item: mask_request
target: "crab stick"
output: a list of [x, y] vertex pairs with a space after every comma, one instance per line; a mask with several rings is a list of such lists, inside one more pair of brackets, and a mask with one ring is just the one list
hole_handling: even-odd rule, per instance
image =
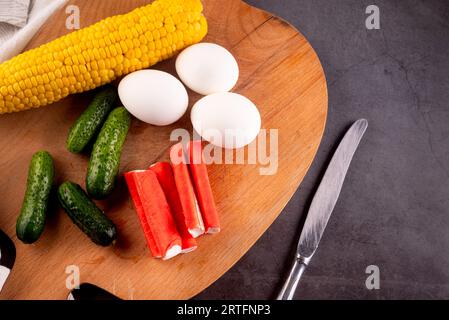
[[163, 190], [169, 205], [175, 221], [175, 223], [182, 239], [182, 253], [187, 253], [197, 249], [197, 243], [187, 228], [179, 195], [176, 186], [172, 168], [170, 163], [166, 162], [159, 162], [152, 165], [149, 169], [155, 173], [160, 184]]
[[191, 179], [184, 151], [182, 144], [180, 143], [173, 146], [170, 151], [170, 157], [172, 164], [173, 173], [176, 186], [179, 196], [186, 226], [192, 237], [196, 238], [205, 233], [205, 229], [201, 213]]
[[205, 227], [206, 233], [211, 234], [220, 232], [220, 225], [217, 211], [209, 179], [206, 165], [204, 159], [201, 141], [191, 141], [188, 146], [189, 166], [198, 201]]
[[135, 171], [126, 173], [125, 177], [134, 205], [142, 226], [148, 246], [153, 256], [165, 260], [172, 258], [182, 252], [182, 239], [177, 229], [164, 193], [158, 181], [156, 174], [150, 170], [144, 171]]

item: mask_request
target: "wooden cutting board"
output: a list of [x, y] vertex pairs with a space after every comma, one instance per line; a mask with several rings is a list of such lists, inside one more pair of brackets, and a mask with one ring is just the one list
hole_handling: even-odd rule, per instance
[[[261, 110], [263, 128], [279, 130], [278, 170], [275, 175], [263, 176], [258, 173], [262, 165], [212, 165], [209, 169], [212, 186], [222, 221], [222, 232], [217, 235], [199, 238], [199, 247], [195, 252], [177, 257], [169, 261], [161, 261], [151, 257], [125, 185], [122, 178], [117, 189], [110, 199], [99, 204], [118, 227], [120, 235], [116, 246], [109, 248], [96, 247], [69, 219], [67, 215], [55, 204], [49, 215], [47, 226], [41, 239], [34, 245], [23, 245], [15, 236], [15, 223], [23, 198], [29, 162], [33, 153], [44, 148], [54, 155], [58, 184], [68, 179], [84, 185], [88, 156], [70, 154], [65, 148], [65, 140], [69, 128], [91, 99], [92, 93], [77, 95], [41, 109], [0, 116], [0, 181], [0, 226], [13, 240], [17, 249], [16, 263], [9, 279], [0, 295], [0, 299], [65, 299], [69, 291], [66, 287], [66, 267], [72, 265], [79, 266], [81, 281], [97, 285], [124, 299], [187, 299], [200, 292], [220, 277], [242, 257], [278, 216], [299, 185], [311, 164], [319, 145], [325, 126], [328, 100], [326, 82], [322, 67], [316, 54], [305, 38], [289, 24], [273, 15], [250, 6], [239, 0], [203, 0], [210, 29], [206, 41], [219, 43], [227, 48], [237, 57], [241, 70], [241, 77], [234, 91], [249, 97]], [[174, 125], [160, 129], [134, 120], [122, 155], [121, 172], [144, 168], [159, 160], [165, 160], [172, 130], [176, 128], [192, 129], [187, 115]], [[79, 0], [70, 2], [80, 7], [82, 28], [111, 15], [125, 13], [137, 7], [152, 2], [143, 0]], [[64, 27], [67, 16], [63, 7], [39, 32], [29, 44], [30, 49], [70, 32]], [[154, 67], [174, 73], [174, 59]], [[190, 92], [191, 105], [200, 97]]]

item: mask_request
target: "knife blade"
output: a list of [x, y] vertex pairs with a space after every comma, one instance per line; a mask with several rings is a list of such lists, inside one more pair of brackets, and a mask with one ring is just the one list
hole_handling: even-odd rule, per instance
[[310, 261], [317, 249], [332, 212], [337, 202], [339, 196], [351, 161], [368, 126], [368, 121], [365, 119], [360, 119], [354, 123], [344, 136], [333, 156], [311, 203], [303, 229], [300, 236], [294, 261], [286, 281], [277, 297], [277, 300], [291, 300], [295, 292], [300, 279]]
[[13, 267], [15, 261], [16, 253], [15, 247], [12, 241], [4, 232], [0, 230], [0, 293]]

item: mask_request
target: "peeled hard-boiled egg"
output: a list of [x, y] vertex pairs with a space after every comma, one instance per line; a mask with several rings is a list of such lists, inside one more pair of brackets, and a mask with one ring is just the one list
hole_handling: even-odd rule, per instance
[[239, 68], [236, 60], [228, 50], [221, 46], [211, 43], [200, 43], [189, 47], [180, 53], [176, 61], [176, 70], [183, 83], [192, 90], [203, 95], [208, 95], [221, 92], [228, 92], [234, 87], [238, 80], [239, 76]]
[[120, 99], [126, 109], [133, 115], [140, 120], [153, 125], [160, 126], [170, 125], [180, 119], [185, 113], [187, 109], [189, 100], [187, 92], [182, 83], [176, 78], [168, 73], [156, 70], [142, 70], [127, 75], [119, 84], [118, 91]]
[[224, 92], [226, 93], [218, 93], [206, 96], [197, 102], [193, 107], [191, 113], [191, 120], [195, 130], [202, 138], [219, 147], [223, 147], [229, 149], [244, 147], [253, 141], [259, 134], [261, 127], [261, 116], [255, 104], [245, 97], [235, 93]]

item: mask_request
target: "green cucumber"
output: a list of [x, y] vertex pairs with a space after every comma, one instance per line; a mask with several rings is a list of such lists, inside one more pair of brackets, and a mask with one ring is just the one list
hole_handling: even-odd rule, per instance
[[87, 191], [90, 196], [96, 199], [103, 199], [111, 194], [115, 186], [119, 170], [121, 153], [131, 121], [131, 116], [124, 107], [120, 107], [113, 110], [108, 117], [102, 128], [94, 145], [88, 167], [86, 182]]
[[38, 240], [44, 229], [50, 194], [52, 188], [54, 176], [54, 165], [51, 155], [45, 151], [39, 151], [33, 155], [29, 168], [27, 182], [27, 186], [20, 214], [17, 220], [16, 227], [16, 233], [18, 238], [23, 242], [27, 244], [31, 244]]
[[65, 182], [58, 187], [58, 198], [61, 205], [74, 223], [95, 243], [102, 246], [108, 246], [113, 243], [117, 236], [117, 231], [113, 222], [108, 218], [104, 214], [88, 196], [80, 186], [71, 182]]
[[79, 153], [85, 148], [95, 135], [96, 135], [112, 109], [117, 98], [117, 90], [112, 86], [106, 86], [95, 96], [93, 100], [87, 108], [81, 115], [71, 128], [67, 140], [67, 148], [70, 152]]

